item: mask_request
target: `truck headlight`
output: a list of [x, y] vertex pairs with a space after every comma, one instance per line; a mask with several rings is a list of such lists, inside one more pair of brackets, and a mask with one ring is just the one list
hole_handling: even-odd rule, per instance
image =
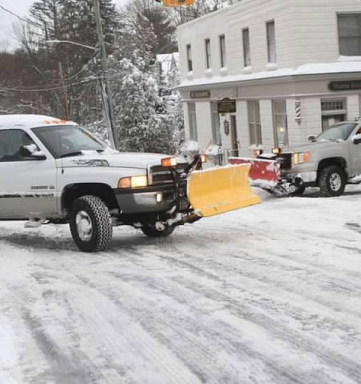
[[296, 165], [306, 163], [310, 161], [310, 152], [302, 152], [300, 153], [294, 153], [294, 164]]
[[146, 187], [148, 184], [148, 180], [147, 176], [134, 176], [130, 177], [119, 179], [118, 188], [137, 188]]

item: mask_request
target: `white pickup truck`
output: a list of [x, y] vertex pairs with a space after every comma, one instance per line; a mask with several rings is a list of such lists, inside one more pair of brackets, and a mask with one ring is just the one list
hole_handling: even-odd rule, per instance
[[[158, 154], [136, 153], [122, 153], [113, 150], [87, 130], [74, 123], [44, 116], [32, 115], [2, 115], [0, 119], [0, 220], [28, 220], [28, 226], [36, 226], [47, 223], [69, 223], [73, 239], [80, 250], [88, 252], [105, 250], [112, 239], [112, 227], [118, 225], [130, 225], [140, 229], [148, 237], [164, 237], [170, 235], [177, 225], [195, 222], [200, 218], [259, 203], [259, 199], [253, 196], [245, 182], [249, 168], [219, 169], [214, 172], [198, 171], [202, 166], [202, 157], [197, 155], [192, 163], [178, 163], [176, 158]], [[241, 194], [230, 194], [237, 187], [241, 190]], [[192, 203], [192, 192], [195, 197]]]
[[47, 223], [69, 223], [74, 241], [81, 251], [98, 251], [106, 249], [112, 237], [112, 229], [114, 225], [128, 224], [140, 228], [147, 236], [154, 237], [169, 236], [177, 225], [198, 220], [199, 216], [193, 214], [188, 201], [186, 191], [186, 179], [181, 172], [191, 168], [187, 163], [175, 165], [177, 160], [164, 155], [140, 153], [120, 153], [109, 148], [101, 141], [85, 129], [72, 122], [68, 122], [46, 116], [30, 115], [6, 115], [0, 117], [0, 220], [27, 220], [36, 225]]

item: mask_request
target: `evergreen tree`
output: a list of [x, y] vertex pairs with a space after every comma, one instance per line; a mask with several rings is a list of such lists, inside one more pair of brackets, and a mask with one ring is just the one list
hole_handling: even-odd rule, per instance
[[113, 64], [113, 70], [119, 75], [120, 81], [113, 82], [115, 99], [115, 107], [116, 121], [118, 129], [116, 133], [119, 140], [122, 144], [121, 150], [132, 151], [167, 153], [174, 153], [176, 149], [174, 144], [173, 131], [170, 116], [165, 109], [162, 100], [158, 95], [158, 86], [153, 76], [148, 72], [143, 72], [138, 68], [128, 59], [123, 59]]

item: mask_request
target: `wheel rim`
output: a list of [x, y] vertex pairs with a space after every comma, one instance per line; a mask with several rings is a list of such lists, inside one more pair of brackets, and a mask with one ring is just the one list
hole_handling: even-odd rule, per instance
[[342, 185], [342, 181], [341, 176], [337, 173], [332, 173], [330, 176], [330, 187], [332, 191], [336, 192], [340, 190]]
[[88, 241], [91, 239], [93, 232], [93, 225], [90, 217], [87, 212], [83, 211], [79, 211], [76, 216], [76, 225], [79, 238], [83, 241]]

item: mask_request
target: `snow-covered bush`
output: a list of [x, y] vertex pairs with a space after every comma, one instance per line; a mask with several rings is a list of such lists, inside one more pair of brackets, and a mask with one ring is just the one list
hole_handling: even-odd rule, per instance
[[194, 161], [193, 160], [195, 155], [199, 154], [199, 147], [198, 142], [189, 140], [183, 143], [184, 144], [180, 147], [180, 151], [181, 155], [183, 155], [188, 162]]
[[208, 147], [205, 152], [206, 155], [208, 160], [216, 165], [220, 165], [221, 163], [222, 150], [220, 146], [213, 144]]

